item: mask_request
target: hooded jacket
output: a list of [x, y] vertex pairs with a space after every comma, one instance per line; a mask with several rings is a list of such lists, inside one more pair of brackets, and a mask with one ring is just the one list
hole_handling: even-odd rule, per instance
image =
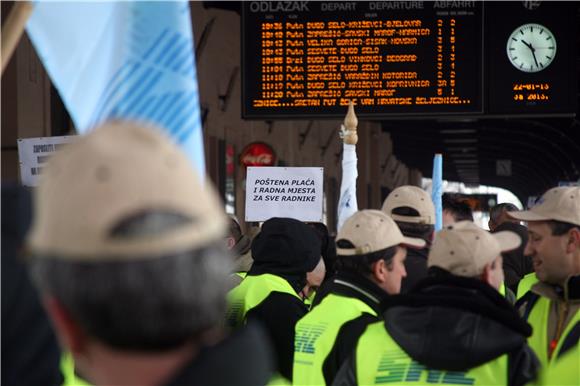
[[[306, 273], [312, 271], [320, 260], [321, 243], [318, 237], [313, 229], [304, 223], [297, 220], [286, 218], [272, 218], [263, 224], [261, 232], [255, 237], [251, 248], [254, 262], [248, 273], [248, 277], [252, 276], [257, 278], [263, 275], [273, 275], [286, 281], [294, 292], [293, 293], [273, 291], [266, 296], [259, 304], [249, 310], [240, 318], [230, 314], [235, 313], [235, 308], [230, 303], [228, 320], [237, 319], [254, 320], [262, 324], [270, 338], [278, 361], [278, 369], [284, 377], [291, 379], [294, 347], [294, 329], [296, 322], [306, 314], [308, 309], [298, 295], [306, 285]], [[230, 292], [230, 298], [235, 297], [235, 293], [248, 288], [241, 288], [252, 282], [259, 286], [260, 280], [245, 281], [239, 286]]]
[[[526, 343], [526, 338], [531, 335], [531, 326], [521, 319], [513, 307], [494, 289], [482, 282], [473, 279], [460, 277], [440, 272], [437, 277], [429, 277], [421, 281], [408, 295], [389, 297], [383, 317], [386, 331], [406, 353], [412, 359], [431, 369], [450, 371], [465, 371], [494, 360], [504, 354], [508, 354], [508, 372], [507, 377], [509, 385], [522, 385], [534, 379], [539, 365], [537, 358]], [[354, 354], [342, 367], [333, 385], [347, 385], [356, 384], [356, 358]]]

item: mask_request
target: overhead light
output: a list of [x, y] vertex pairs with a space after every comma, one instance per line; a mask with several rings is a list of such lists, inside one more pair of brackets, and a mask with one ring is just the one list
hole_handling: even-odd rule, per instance
[[456, 164], [477, 164], [478, 162], [478, 160], [476, 159], [460, 159], [454, 158], [453, 161]]
[[446, 134], [463, 134], [476, 133], [476, 129], [459, 129], [455, 130], [451, 129], [444, 129], [439, 131], [441, 132], [439, 133]]
[[477, 158], [477, 153], [475, 152], [471, 152], [469, 153], [453, 153], [447, 154], [451, 157], [455, 159], [460, 158]]
[[456, 138], [452, 139], [446, 138], [442, 140], [444, 141], [442, 142], [449, 143], [476, 143], [478, 142], [477, 138]]
[[454, 152], [459, 152], [466, 153], [472, 151], [474, 151], [478, 148], [474, 147], [448, 147], [446, 150]]

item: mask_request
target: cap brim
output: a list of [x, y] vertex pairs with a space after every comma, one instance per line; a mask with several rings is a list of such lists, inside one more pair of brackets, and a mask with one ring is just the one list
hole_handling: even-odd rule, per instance
[[418, 249], [424, 248], [426, 246], [426, 242], [422, 239], [416, 238], [407, 237], [403, 237], [403, 241], [399, 244], [406, 246], [407, 247]]
[[510, 231], [502, 231], [495, 233], [491, 234], [496, 240], [499, 243], [501, 252], [511, 251], [517, 248], [521, 245], [522, 241], [521, 237], [517, 233]]
[[552, 219], [547, 217], [539, 214], [535, 212], [529, 211], [510, 211], [512, 212], [507, 212], [508, 215], [513, 218], [517, 220], [526, 221], [545, 221], [550, 220]]

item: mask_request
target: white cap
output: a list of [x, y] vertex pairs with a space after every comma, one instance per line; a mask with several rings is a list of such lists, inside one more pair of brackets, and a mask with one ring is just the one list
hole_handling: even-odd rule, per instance
[[[425, 190], [415, 186], [408, 185], [399, 187], [392, 191], [385, 200], [382, 207], [382, 211], [384, 212], [396, 221], [433, 225], [435, 222], [435, 208], [430, 196]], [[391, 213], [394, 211], [393, 210], [402, 207], [409, 207], [417, 211], [419, 215], [417, 216], [405, 216]]]
[[404, 245], [416, 248], [421, 248], [426, 245], [425, 241], [421, 239], [407, 237], [403, 236], [396, 223], [388, 216], [384, 212], [377, 210], [362, 210], [355, 213], [345, 221], [337, 236], [337, 240], [346, 240], [353, 244], [355, 248], [343, 248], [337, 247], [337, 255], [345, 256], [352, 255], [364, 255], [382, 250], [399, 245]]
[[481, 274], [485, 266], [493, 261], [503, 252], [515, 249], [521, 245], [521, 238], [515, 232], [503, 231], [491, 234], [470, 221], [461, 221], [444, 228], [436, 234], [428, 256], [428, 267], [437, 266], [459, 276], [474, 277]]

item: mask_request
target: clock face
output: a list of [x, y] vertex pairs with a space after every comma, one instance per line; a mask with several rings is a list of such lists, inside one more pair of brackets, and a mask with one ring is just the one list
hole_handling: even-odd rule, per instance
[[507, 55], [511, 63], [519, 70], [525, 72], [537, 72], [541, 71], [550, 65], [554, 59], [556, 54], [556, 39], [550, 30], [539, 24], [531, 23], [520, 26], [514, 30], [508, 39], [507, 44]]

